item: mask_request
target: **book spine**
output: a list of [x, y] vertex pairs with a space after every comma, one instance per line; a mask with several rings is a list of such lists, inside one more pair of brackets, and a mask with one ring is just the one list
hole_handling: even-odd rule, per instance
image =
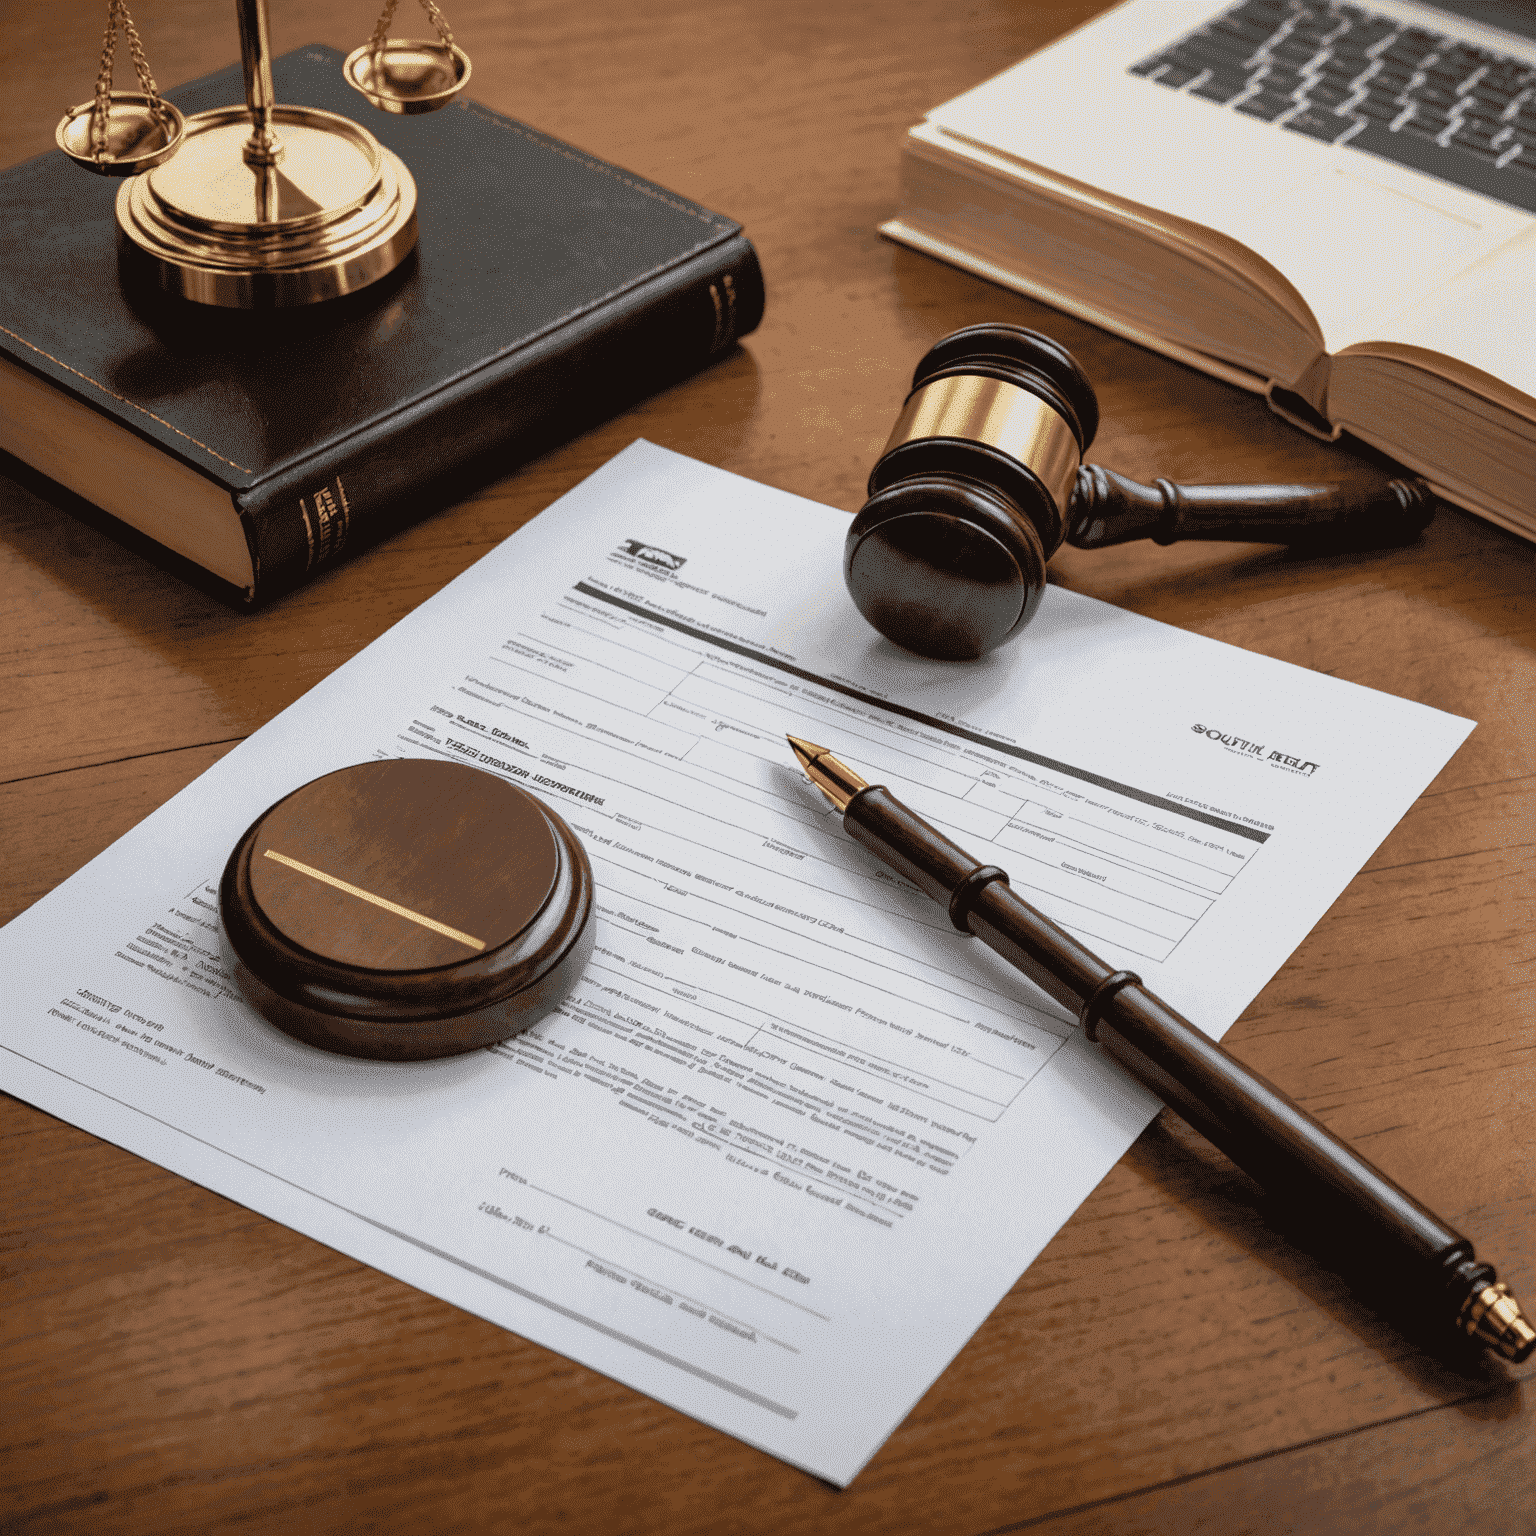
[[361, 431], [235, 495], [256, 572], [247, 605], [265, 603], [394, 530], [427, 515], [722, 356], [760, 321], [765, 300], [761, 270], [752, 244], [738, 232], [706, 250]]

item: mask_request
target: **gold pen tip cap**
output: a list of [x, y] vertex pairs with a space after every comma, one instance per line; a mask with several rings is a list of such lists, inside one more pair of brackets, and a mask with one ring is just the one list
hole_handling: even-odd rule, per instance
[[845, 811], [853, 797], [868, 786], [865, 780], [844, 764], [826, 748], [786, 733], [786, 738], [790, 744], [801, 768], [814, 785], [823, 792], [839, 812]]

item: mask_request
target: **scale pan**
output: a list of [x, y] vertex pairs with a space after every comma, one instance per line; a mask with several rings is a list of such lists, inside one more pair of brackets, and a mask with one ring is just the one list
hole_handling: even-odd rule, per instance
[[342, 66], [346, 80], [378, 109], [395, 114], [420, 114], [444, 107], [458, 95], [470, 78], [471, 60], [458, 46], [437, 40], [389, 39], [377, 50], [367, 43], [352, 52]]
[[159, 117], [151, 107], [151, 98], [144, 93], [112, 92], [109, 97], [105, 150], [98, 158], [92, 143], [92, 121], [95, 108], [95, 99], [72, 107], [56, 127], [56, 145], [77, 164], [97, 174], [115, 177], [129, 177], [141, 174], [169, 160], [179, 147], [184, 133], [184, 115], [173, 105], [162, 98], [158, 101]]

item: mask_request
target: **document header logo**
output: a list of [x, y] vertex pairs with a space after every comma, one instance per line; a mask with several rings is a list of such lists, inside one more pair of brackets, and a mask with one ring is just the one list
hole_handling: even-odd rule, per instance
[[686, 558], [640, 540], [625, 539], [615, 552], [618, 557], [624, 557], [652, 570], [669, 574], [678, 570], [687, 563]]

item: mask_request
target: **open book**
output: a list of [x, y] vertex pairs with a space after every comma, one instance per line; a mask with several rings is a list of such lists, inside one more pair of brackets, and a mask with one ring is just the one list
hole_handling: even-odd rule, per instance
[[1325, 438], [1347, 431], [1424, 475], [1444, 498], [1536, 540], [1536, 221], [1525, 210], [1348, 147], [1293, 133], [1145, 76], [1159, 52], [1259, 4], [1231, 8], [1135, 0], [932, 113], [905, 141], [901, 214], [881, 228], [889, 236], [1265, 396], [1278, 414]]

